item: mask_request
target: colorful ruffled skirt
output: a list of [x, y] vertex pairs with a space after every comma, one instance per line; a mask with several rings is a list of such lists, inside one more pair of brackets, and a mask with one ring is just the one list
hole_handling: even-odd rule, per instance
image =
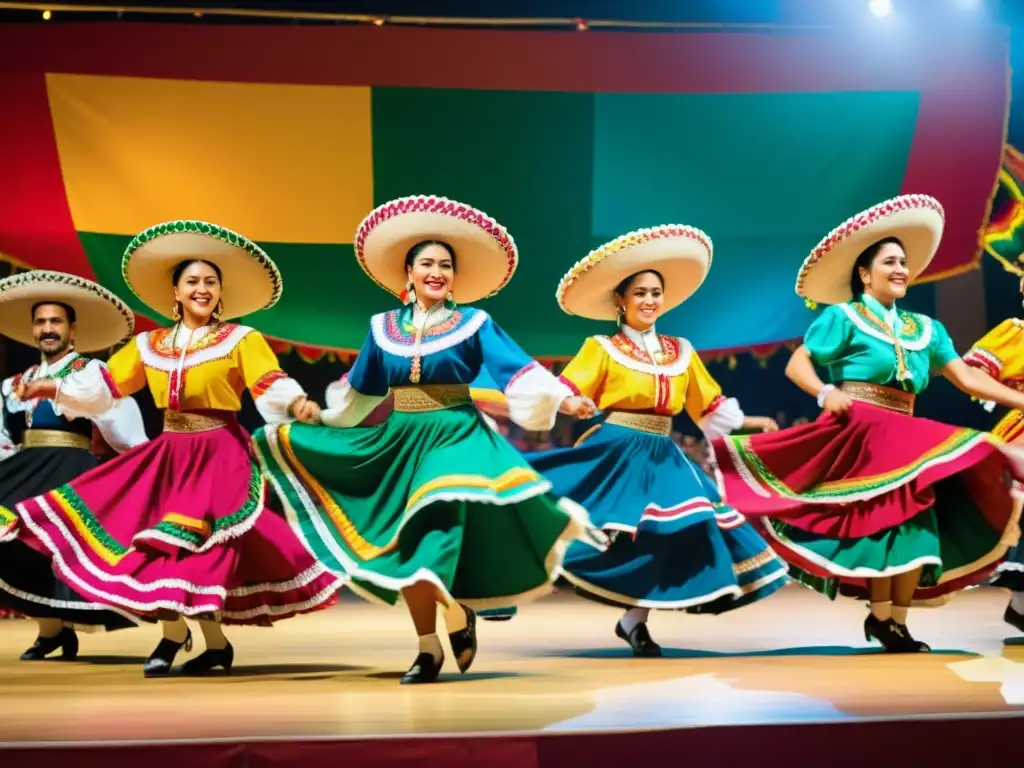
[[606, 603], [702, 613], [720, 613], [742, 607], [772, 594], [788, 582], [786, 565], [737, 510], [723, 504], [713, 482], [668, 436], [672, 424], [668, 417], [618, 413], [584, 435], [573, 448], [551, 450], [527, 455], [531, 466], [551, 481], [554, 492], [572, 499], [588, 509], [592, 522], [612, 537], [612, 545], [604, 553], [574, 543], [565, 558], [564, 574], [582, 596]]
[[[88, 601], [57, 578], [52, 569], [50, 557], [35, 550], [17, 537], [18, 518], [14, 508], [17, 502], [49, 491], [97, 467], [98, 462], [87, 447], [59, 447], [55, 445], [25, 448], [0, 463], [0, 618], [22, 615], [38, 618], [57, 619], [70, 624], [113, 630], [137, 626], [137, 619], [129, 613], [111, 609], [106, 605]], [[47, 430], [47, 436], [77, 438], [69, 433], [52, 433]]]
[[253, 439], [261, 464], [285, 505], [290, 522], [312, 552], [333, 571], [351, 576], [350, 588], [367, 599], [394, 605], [402, 588], [423, 581], [435, 584], [447, 602], [454, 600], [479, 609], [512, 605], [548, 593], [571, 541], [592, 534], [584, 509], [550, 494], [550, 483], [533, 470], [501, 435], [491, 430], [471, 404], [418, 412], [402, 411], [396, 400], [396, 409], [381, 425], [346, 428], [297, 424], [259, 429]]
[[[1024, 591], [1024, 547], [1018, 545], [1011, 548], [1004, 559], [999, 565], [991, 585], [1017, 591]], [[1011, 411], [996, 426], [993, 430], [994, 434], [1009, 443], [1024, 444], [1024, 414], [1018, 411]]]
[[230, 412], [185, 413], [165, 412], [165, 431], [156, 439], [131, 450], [54, 490], [18, 504], [14, 532], [22, 542], [50, 557], [56, 574], [77, 592], [91, 600], [148, 617], [178, 614], [194, 617], [218, 617], [226, 624], [268, 624], [297, 614], [324, 608], [335, 602], [343, 581], [309, 555], [283, 518], [264, 509], [264, 484], [245, 433]]
[[1024, 452], [986, 433], [956, 427], [857, 401], [845, 419], [823, 413], [814, 423], [765, 434], [726, 437], [713, 442], [725, 498], [751, 518], [756, 516], [773, 548], [790, 564], [792, 577], [833, 598], [838, 594], [864, 598], [868, 580], [923, 569], [915, 601], [929, 601], [988, 579], [1019, 537], [1020, 503], [1014, 491], [1015, 481], [1024, 478]]

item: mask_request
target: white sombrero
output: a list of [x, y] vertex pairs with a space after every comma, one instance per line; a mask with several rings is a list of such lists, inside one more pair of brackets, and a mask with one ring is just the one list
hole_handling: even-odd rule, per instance
[[453, 297], [459, 303], [468, 304], [498, 293], [510, 280], [518, 264], [518, 250], [512, 237], [500, 224], [483, 212], [459, 202], [436, 196], [414, 196], [394, 200], [378, 207], [367, 216], [357, 229], [354, 245], [355, 253], [361, 267], [376, 284], [398, 297], [407, 286], [405, 258], [409, 250], [418, 243], [427, 240], [442, 241], [451, 246], [456, 255], [456, 278], [453, 284]]
[[615, 320], [618, 314], [613, 290], [627, 277], [645, 270], [657, 270], [664, 278], [664, 312], [685, 302], [700, 286], [708, 274], [712, 260], [713, 246], [710, 237], [701, 230], [685, 225], [663, 225], [657, 227], [638, 230], [619, 237], [594, 250], [574, 265], [561, 280], [556, 291], [556, 300], [565, 313], [597, 320]]
[[932, 197], [923, 195], [902, 195], [874, 206], [846, 220], [819, 243], [804, 262], [797, 276], [796, 292], [801, 297], [820, 304], [840, 304], [853, 299], [850, 284], [853, 267], [859, 255], [872, 244], [888, 237], [897, 237], [903, 244], [907, 258], [911, 282], [923, 272], [934, 256], [940, 242], [944, 225], [944, 211], [940, 203]]
[[31, 309], [34, 305], [51, 302], [69, 305], [76, 311], [77, 323], [74, 346], [79, 352], [94, 352], [114, 346], [134, 333], [134, 315], [126, 303], [104, 287], [78, 276], [56, 271], [32, 270], [0, 280], [0, 333], [24, 344], [34, 346]]
[[168, 318], [172, 317], [174, 307], [172, 273], [178, 263], [189, 260], [205, 260], [217, 265], [222, 274], [223, 319], [238, 318], [275, 305], [282, 294], [282, 278], [275, 264], [261, 247], [240, 234], [211, 223], [191, 220], [179, 220], [159, 224], [147, 229], [135, 237], [125, 250], [122, 262], [122, 275], [129, 288], [150, 308]]

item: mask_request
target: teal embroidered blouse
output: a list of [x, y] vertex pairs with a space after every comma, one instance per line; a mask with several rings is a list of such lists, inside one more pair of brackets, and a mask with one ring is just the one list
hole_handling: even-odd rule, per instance
[[947, 331], [941, 323], [925, 315], [899, 310], [895, 306], [887, 310], [881, 303], [869, 296], [864, 295], [854, 301], [827, 307], [805, 333], [804, 344], [815, 363], [825, 368], [830, 382], [855, 381], [897, 386], [917, 395], [927, 387], [930, 377], [959, 356]]

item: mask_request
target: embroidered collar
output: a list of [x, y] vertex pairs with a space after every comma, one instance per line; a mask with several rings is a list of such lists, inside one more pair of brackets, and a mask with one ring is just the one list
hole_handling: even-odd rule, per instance
[[671, 365], [679, 356], [679, 346], [674, 338], [658, 335], [653, 327], [643, 333], [624, 324], [616, 335], [610, 337], [612, 344], [624, 354], [637, 362], [658, 365]]
[[[182, 344], [189, 336], [187, 330], [183, 326], [179, 332], [179, 323], [169, 328], [162, 328], [149, 332], [148, 337], [150, 349], [158, 356], [170, 359], [176, 359], [181, 356], [181, 347], [175, 348], [175, 344]], [[219, 323], [212, 326], [206, 326], [204, 332], [198, 334], [194, 332], [189, 342], [187, 351], [189, 355], [195, 352], [217, 345], [229, 337], [238, 326], [231, 323]]]
[[34, 380], [38, 379], [53, 378], [61, 377], [62, 372], [65, 376], [73, 362], [81, 357], [73, 348], [69, 350], [70, 351], [57, 361], [53, 363], [49, 363], [44, 360], [41, 361], [39, 365], [34, 367], [33, 375], [30, 378]]
[[427, 310], [421, 309], [417, 303], [412, 306], [412, 311], [407, 321], [413, 328], [422, 328], [426, 331], [431, 329], [448, 321], [453, 317], [455, 310], [447, 308], [443, 302], [439, 302]]
[[458, 309], [450, 310], [441, 305], [441, 311], [435, 311], [435, 307], [425, 313], [417, 308], [406, 307], [385, 313], [385, 331], [389, 340], [399, 345], [410, 345], [414, 343], [417, 326], [416, 321], [426, 321], [422, 336], [423, 340], [439, 338], [456, 331], [468, 317], [466, 312]]
[[895, 304], [887, 308], [876, 299], [868, 294], [862, 294], [858, 299], [864, 304], [866, 308], [888, 324], [888, 325], [895, 332], [898, 327], [899, 313]]
[[649, 352], [653, 350], [658, 350], [661, 345], [661, 341], [656, 331], [654, 326], [645, 331], [641, 331], [633, 328], [627, 324], [623, 324], [619, 330], [632, 341], [639, 348]]

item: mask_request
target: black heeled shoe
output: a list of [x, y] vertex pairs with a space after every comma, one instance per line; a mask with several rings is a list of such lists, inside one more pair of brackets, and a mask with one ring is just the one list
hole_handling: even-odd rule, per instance
[[187, 652], [192, 650], [192, 634], [188, 629], [185, 641], [180, 643], [164, 638], [160, 642], [156, 648], [147, 660], [144, 666], [144, 678], [169, 676], [176, 654], [183, 649]]
[[870, 613], [864, 623], [865, 638], [869, 641], [873, 638], [879, 641], [887, 653], [915, 653], [930, 652], [930, 647], [926, 644], [913, 638], [906, 626], [899, 624], [894, 619], [881, 620]]
[[1007, 605], [1003, 618], [1004, 622], [1010, 625], [1022, 633], [1024, 633], [1024, 615], [1016, 611], [1011, 605]]
[[212, 650], [208, 649], [198, 656], [185, 662], [181, 669], [183, 675], [190, 676], [200, 676], [208, 674], [218, 667], [223, 668], [224, 674], [230, 675], [234, 657], [233, 648], [230, 642], [222, 649]]
[[625, 641], [632, 649], [634, 657], [647, 658], [662, 657], [662, 649], [651, 637], [645, 621], [638, 623], [628, 634], [620, 622], [616, 622], [615, 635]]
[[467, 626], [463, 629], [449, 634], [449, 641], [460, 672], [465, 673], [471, 666], [476, 656], [478, 647], [476, 625], [476, 615], [474, 611], [465, 606], [461, 606], [466, 614]]
[[413, 684], [432, 683], [436, 681], [444, 662], [444, 657], [437, 661], [431, 653], [419, 653], [410, 669], [400, 679], [400, 685]]
[[77, 656], [79, 648], [79, 643], [76, 632], [68, 627], [64, 627], [57, 635], [50, 637], [37, 637], [34, 644], [19, 657], [23, 661], [32, 661], [45, 660], [48, 655], [59, 648], [61, 652], [60, 660], [73, 661]]

